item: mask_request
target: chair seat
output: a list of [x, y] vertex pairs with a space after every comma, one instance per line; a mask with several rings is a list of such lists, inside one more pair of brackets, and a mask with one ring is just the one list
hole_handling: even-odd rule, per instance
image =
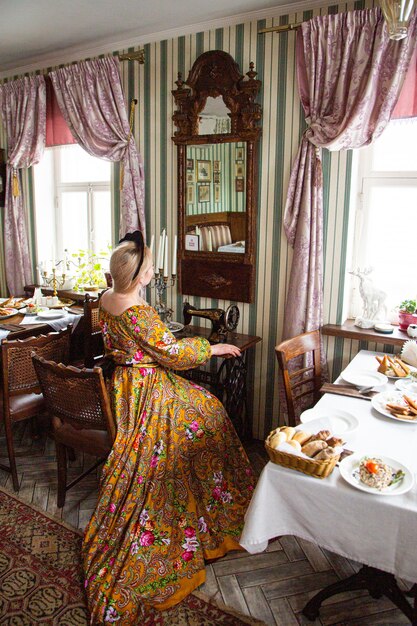
[[52, 421], [52, 435], [56, 442], [61, 443], [67, 447], [71, 447], [89, 454], [100, 456], [107, 456], [111, 449], [112, 445], [110, 437], [108, 432], [103, 430], [87, 429], [79, 429], [74, 427], [68, 423], [64, 423], [58, 418], [54, 417]]
[[[29, 394], [24, 394], [10, 397], [9, 401], [10, 411], [10, 417], [12, 421], [17, 421], [29, 418], [35, 416], [43, 410], [45, 405], [43, 396], [42, 394], [31, 393]], [[0, 416], [3, 417], [3, 397], [1, 392], [0, 395]]]

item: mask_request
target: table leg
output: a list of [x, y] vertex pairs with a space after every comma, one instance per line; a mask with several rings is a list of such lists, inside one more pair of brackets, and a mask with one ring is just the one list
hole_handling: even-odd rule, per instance
[[242, 439], [248, 436], [247, 411], [247, 403], [246, 382], [247, 370], [244, 356], [240, 356], [232, 359], [225, 359], [222, 363], [217, 374], [217, 380], [216, 385], [219, 392], [218, 396], [221, 400], [237, 432]]
[[359, 572], [345, 579], [332, 584], [322, 590], [313, 597], [305, 606], [302, 612], [309, 620], [314, 621], [318, 616], [322, 602], [328, 598], [339, 593], [364, 589], [368, 591], [372, 598], [380, 598], [383, 594], [387, 597], [404, 613], [414, 626], [417, 626], [417, 600], [415, 595], [414, 600], [414, 607], [409, 603], [404, 594], [398, 586], [394, 575], [382, 571], [376, 568], [363, 565]]

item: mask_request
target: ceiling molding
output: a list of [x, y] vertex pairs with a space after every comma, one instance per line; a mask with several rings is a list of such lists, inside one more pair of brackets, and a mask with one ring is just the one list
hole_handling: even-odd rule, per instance
[[116, 41], [108, 40], [96, 41], [94, 45], [87, 48], [79, 46], [70, 47], [53, 56], [49, 53], [26, 60], [26, 64], [17, 66], [0, 72], [0, 79], [9, 78], [43, 69], [98, 56], [104, 54], [110, 54], [115, 51], [124, 51], [129, 48], [138, 47], [148, 44], [187, 35], [235, 25], [252, 21], [266, 20], [272, 18], [276, 18], [280, 16], [318, 8], [324, 8], [335, 3], [335, 0], [299, 0], [274, 7], [234, 15], [213, 20], [196, 23], [145, 35], [129, 35], [129, 38]]

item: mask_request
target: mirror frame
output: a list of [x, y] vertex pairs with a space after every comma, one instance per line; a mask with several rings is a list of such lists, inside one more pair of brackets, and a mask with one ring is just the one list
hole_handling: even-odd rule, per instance
[[[253, 303], [255, 292], [256, 227], [258, 166], [257, 147], [262, 130], [258, 124], [262, 117], [261, 106], [254, 101], [261, 87], [261, 81], [257, 80], [252, 62], [246, 76], [241, 75], [238, 65], [228, 53], [216, 50], [203, 53], [195, 61], [185, 83], [182, 79], [182, 74], [178, 73], [177, 89], [172, 91], [177, 109], [172, 118], [177, 128], [172, 141], [177, 145], [178, 167], [178, 257], [178, 289], [183, 294]], [[246, 241], [244, 253], [192, 252], [185, 249], [186, 205], [186, 165], [188, 145], [216, 144], [246, 141], [246, 173], [245, 177], [246, 205]], [[216, 98], [221, 96], [230, 113], [231, 133], [199, 135], [199, 118], [209, 96]]]

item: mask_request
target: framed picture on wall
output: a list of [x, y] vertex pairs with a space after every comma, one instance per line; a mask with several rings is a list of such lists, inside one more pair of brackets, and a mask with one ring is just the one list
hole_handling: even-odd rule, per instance
[[236, 160], [243, 160], [244, 158], [244, 149], [243, 147], [239, 147], [237, 148], [236, 149]]
[[243, 162], [241, 163], [236, 162], [235, 165], [235, 175], [238, 177], [240, 177], [244, 176], [245, 173], [244, 168], [244, 164]]
[[216, 172], [216, 170], [213, 174], [213, 182], [216, 183], [220, 183], [220, 172]]
[[214, 201], [215, 203], [219, 203], [220, 201], [220, 186], [219, 184], [215, 184], [214, 187]]
[[192, 159], [187, 159], [187, 170], [194, 170], [194, 160]]
[[210, 202], [210, 185], [199, 185], [198, 190], [198, 202]]
[[212, 178], [211, 171], [212, 166], [211, 161], [201, 160], [197, 160], [197, 182], [210, 182]]
[[194, 172], [192, 171], [187, 171], [187, 173], [186, 177], [187, 183], [191, 183], [194, 182]]
[[213, 164], [213, 171], [216, 172], [220, 172], [221, 168], [221, 162], [219, 161], [214, 161]]
[[194, 203], [194, 185], [190, 184], [188, 184], [187, 187], [187, 203], [190, 204]]
[[185, 237], [185, 249], [191, 251], [199, 251], [199, 236], [195, 234], [186, 234]]
[[243, 192], [244, 190], [244, 178], [236, 178], [235, 181], [235, 188], [236, 192]]

